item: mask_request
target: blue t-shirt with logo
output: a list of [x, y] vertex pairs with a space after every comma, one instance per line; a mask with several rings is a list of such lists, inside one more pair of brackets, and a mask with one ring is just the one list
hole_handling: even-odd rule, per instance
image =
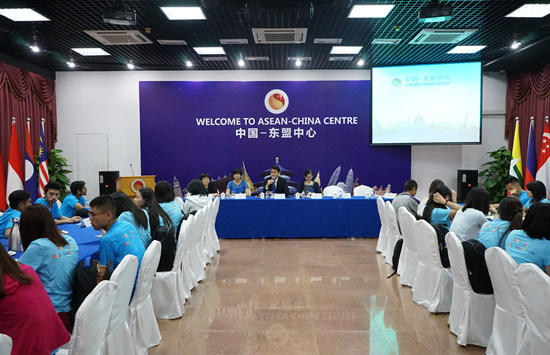
[[476, 239], [484, 245], [487, 249], [493, 247], [498, 246], [505, 250], [506, 238], [503, 238], [499, 245], [501, 238], [510, 226], [510, 223], [511, 222], [499, 219], [495, 219], [497, 220], [487, 222], [482, 226]]
[[61, 211], [58, 206], [57, 203], [55, 203], [50, 207], [49, 208], [47, 201], [46, 202], [45, 198], [40, 198], [35, 201], [36, 204], [41, 204], [47, 207], [50, 211], [54, 219], [60, 219], [62, 215]]
[[100, 263], [105, 266], [108, 260], [112, 260], [112, 266], [114, 270], [127, 254], [129, 254], [137, 256], [139, 262], [138, 271], [145, 251], [145, 248], [134, 226], [129, 223], [117, 220], [110, 228], [105, 235], [101, 238], [99, 251], [100, 253]]
[[550, 241], [548, 240], [530, 238], [524, 230], [515, 230], [509, 234], [506, 240], [506, 245], [505, 249], [509, 254], [518, 264], [525, 263], [532, 263], [538, 266], [541, 270], [545, 272], [545, 266], [550, 265]]
[[11, 228], [13, 227], [13, 223], [11, 219], [14, 218], [20, 218], [21, 212], [18, 210], [12, 209], [10, 206], [0, 217], [0, 238], [5, 237], [5, 233], [6, 229]]
[[152, 240], [150, 229], [149, 221], [147, 213], [144, 211], [147, 217], [147, 221], [148, 225], [146, 229], [139, 225], [136, 222], [133, 214], [129, 211], [125, 211], [120, 214], [117, 221], [126, 222], [134, 226], [143, 244], [145, 249], [149, 246]]
[[[525, 208], [530, 208], [534, 203], [534, 201], [531, 197], [524, 205]], [[541, 203], [545, 203], [550, 204], [550, 200], [546, 199], [548, 198], [544, 198], [538, 202]]]
[[82, 195], [78, 200], [72, 193], [71, 193], [64, 198], [61, 208], [61, 211], [62, 215], [69, 218], [75, 216], [76, 212], [75, 204], [80, 203], [84, 207], [87, 201]]
[[170, 202], [168, 202], [160, 203], [160, 205], [163, 209], [169, 216], [172, 221], [174, 228], [175, 232], [176, 230], [183, 218], [183, 214], [179, 206], [175, 200], [174, 200]]

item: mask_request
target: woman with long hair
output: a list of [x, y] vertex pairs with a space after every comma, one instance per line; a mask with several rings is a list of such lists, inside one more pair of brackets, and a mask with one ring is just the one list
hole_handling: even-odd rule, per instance
[[154, 235], [159, 227], [164, 226], [170, 227], [174, 226], [169, 216], [162, 208], [157, 201], [154, 191], [148, 187], [143, 187], [137, 191], [134, 203], [139, 207], [146, 211], [149, 217], [149, 219], [151, 234]]
[[527, 195], [530, 199], [524, 206], [524, 211], [526, 211], [535, 203], [550, 203], [550, 202], [547, 198], [546, 188], [543, 182], [536, 180], [531, 182], [526, 185], [526, 191]]
[[436, 223], [445, 225], [447, 229], [450, 228], [451, 222], [451, 217], [452, 219], [461, 207], [455, 203], [450, 201], [452, 194], [452, 190], [445, 185], [438, 185], [432, 193], [430, 193], [426, 206], [423, 211], [422, 217], [429, 223], [436, 224]]
[[19, 260], [23, 264], [29, 265], [36, 271], [58, 314], [68, 330], [72, 329], [73, 320], [71, 304], [75, 269], [78, 262], [78, 255], [79, 247], [73, 238], [67, 235], [63, 235], [57, 227], [50, 211], [44, 205], [34, 204], [22, 211], [20, 222], [20, 232], [23, 246], [25, 251]]
[[474, 187], [468, 193], [464, 202], [464, 207], [457, 211], [450, 228], [450, 231], [454, 232], [461, 241], [469, 240], [476, 238], [481, 228], [487, 221], [486, 215], [487, 215], [490, 209], [495, 213], [497, 211], [490, 207], [490, 196], [486, 189], [481, 187]]
[[145, 250], [151, 242], [151, 230], [149, 224], [149, 219], [147, 213], [136, 205], [123, 191], [118, 191], [110, 195], [112, 196], [116, 206], [116, 216], [118, 220], [132, 224], [136, 229], [138, 235], [143, 243]]
[[498, 218], [492, 221], [488, 221], [482, 226], [476, 239], [488, 248], [498, 246], [504, 249], [507, 236], [510, 232], [521, 228], [523, 215], [522, 211], [523, 207], [520, 200], [514, 197], [509, 196], [502, 199], [498, 207]]
[[174, 190], [172, 185], [166, 181], [158, 181], [155, 186], [155, 195], [159, 204], [163, 209], [170, 217], [176, 229], [178, 227], [183, 219], [183, 214], [178, 203], [175, 200], [175, 195]]
[[313, 193], [321, 193], [321, 189], [318, 183], [314, 181], [313, 180], [313, 172], [311, 169], [307, 169], [304, 173], [304, 179], [300, 184], [297, 189], [296, 192], [301, 194], [302, 193], [306, 194]]
[[11, 257], [4, 248], [0, 246], [0, 333], [8, 335], [12, 338], [12, 354], [30, 354], [47, 355], [70, 340], [70, 335], [60, 319], [37, 274], [31, 266], [20, 264]]

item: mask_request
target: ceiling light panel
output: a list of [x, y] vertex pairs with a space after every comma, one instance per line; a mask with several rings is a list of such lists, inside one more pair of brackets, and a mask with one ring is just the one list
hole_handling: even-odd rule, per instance
[[15, 8], [13, 9], [0, 9], [0, 15], [4, 16], [8, 18], [13, 21], [20, 22], [43, 21], [49, 21], [51, 20], [43, 16], [37, 12], [29, 8]]
[[193, 47], [194, 50], [200, 55], [224, 55], [226, 54], [223, 48], [224, 47]]
[[361, 51], [363, 47], [361, 46], [333, 46], [331, 50], [330, 54], [357, 54]]
[[290, 61], [311, 61], [311, 57], [288, 57], [287, 60]]
[[170, 20], [205, 20], [206, 18], [203, 12], [201, 7], [160, 7], [160, 8]]
[[72, 50], [84, 56], [103, 56], [110, 55], [109, 53], [100, 48], [72, 48]]
[[487, 46], [482, 45], [478, 46], [472, 46], [474, 45], [470, 46], [457, 46], [448, 52], [446, 53], [451, 54], [470, 54], [479, 52], [481, 50]]
[[395, 5], [354, 5], [347, 18], [384, 18], [390, 13], [394, 6]]
[[550, 13], [550, 4], [525, 4], [511, 13], [505, 16], [507, 17], [530, 18], [540, 18], [544, 17]]
[[373, 38], [372, 44], [385, 44], [394, 45], [400, 43], [401, 39], [395, 39], [375, 38], [374, 40]]

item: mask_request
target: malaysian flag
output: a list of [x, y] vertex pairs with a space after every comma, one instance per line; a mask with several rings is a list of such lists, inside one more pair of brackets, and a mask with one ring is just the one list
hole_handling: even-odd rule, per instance
[[46, 152], [45, 144], [44, 127], [44, 119], [42, 119], [41, 132], [40, 137], [39, 160], [39, 197], [45, 197], [45, 193], [44, 190], [45, 186], [49, 181], [48, 166]]

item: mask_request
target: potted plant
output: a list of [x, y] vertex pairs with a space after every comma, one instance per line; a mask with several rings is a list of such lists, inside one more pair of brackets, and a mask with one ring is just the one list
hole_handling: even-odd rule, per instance
[[479, 177], [485, 177], [484, 185], [491, 197], [491, 203], [499, 203], [502, 198], [506, 197], [506, 189], [504, 181], [509, 175], [510, 164], [511, 160], [511, 152], [503, 146], [498, 149], [487, 153], [493, 160], [483, 164], [482, 166], [487, 166], [487, 168], [479, 172]]

